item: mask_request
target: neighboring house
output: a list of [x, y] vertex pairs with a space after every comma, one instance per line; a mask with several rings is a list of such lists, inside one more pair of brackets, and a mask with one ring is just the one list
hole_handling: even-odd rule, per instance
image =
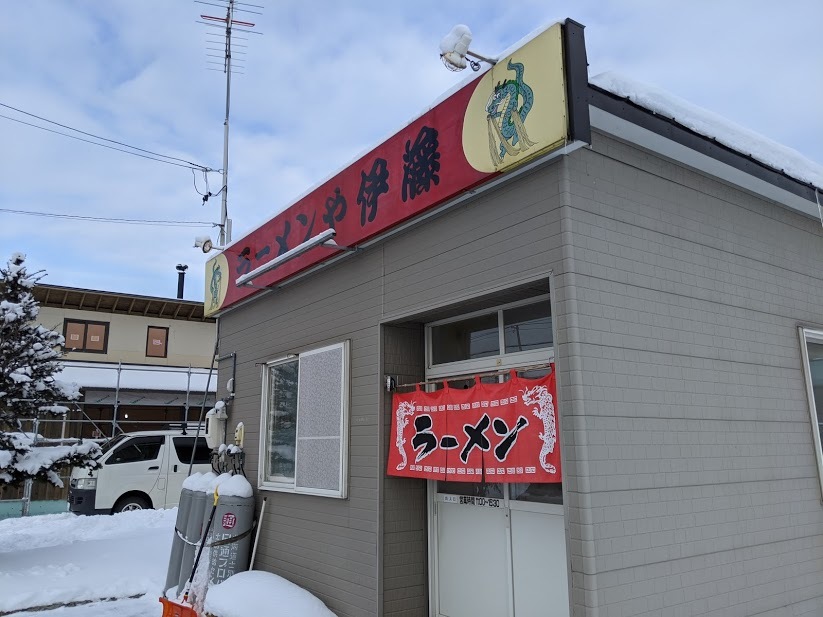
[[[40, 305], [39, 323], [61, 332], [65, 339], [62, 380], [78, 383], [83, 395], [81, 401], [83, 424], [82, 436], [90, 437], [95, 430], [92, 420], [105, 437], [111, 436], [115, 420], [120, 430], [148, 430], [163, 423], [197, 419], [201, 409], [210, 367], [215, 353], [216, 328], [214, 319], [204, 317], [202, 303], [191, 301], [38, 284], [33, 291]], [[216, 388], [216, 374], [211, 375], [207, 405], [213, 404]]]
[[[582, 26], [571, 21], [547, 30], [278, 215], [224, 249], [206, 265], [206, 314], [219, 316], [221, 357], [218, 395], [231, 394], [230, 423], [245, 422], [247, 475], [256, 482], [258, 502], [269, 494], [255, 565], [307, 587], [341, 616], [616, 616], [705, 615], [729, 617], [823, 615], [823, 524], [821, 451], [814, 400], [823, 383], [823, 237], [818, 202], [823, 169], [785, 148], [664, 95], [618, 78], [588, 80]], [[496, 481], [500, 471], [482, 454], [472, 482], [454, 482], [448, 465], [425, 464], [429, 450], [474, 444], [494, 453], [510, 426], [469, 426], [460, 409], [425, 408], [431, 417], [410, 425], [388, 391], [410, 393], [418, 382], [457, 400], [478, 374], [497, 382], [511, 369], [534, 377], [552, 361], [556, 369], [559, 432], [543, 445], [560, 449], [562, 482]], [[396, 477], [388, 455], [402, 449], [421, 478]], [[549, 422], [529, 447], [537, 457]], [[522, 390], [496, 402], [517, 402]]]
[[[209, 375], [215, 351], [216, 327], [214, 318], [205, 317], [202, 303], [180, 299], [162, 298], [43, 284], [34, 287], [34, 295], [40, 306], [38, 323], [65, 335], [63, 371], [57, 378], [80, 385], [82, 397], [68, 406], [73, 410], [62, 419], [44, 418], [36, 427], [39, 434], [51, 438], [108, 438], [121, 432], [167, 428], [168, 424], [198, 420], [204, 405], [206, 411], [214, 404], [217, 380], [216, 370]], [[35, 487], [33, 500], [64, 498], [66, 493], [39, 483]], [[7, 491], [3, 498], [11, 498]]]

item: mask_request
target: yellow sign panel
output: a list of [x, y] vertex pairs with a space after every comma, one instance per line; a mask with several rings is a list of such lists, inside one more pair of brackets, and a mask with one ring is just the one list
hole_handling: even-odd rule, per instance
[[490, 172], [502, 171], [519, 164], [547, 150], [563, 145], [567, 137], [567, 112], [562, 50], [562, 30], [560, 24], [556, 24], [509, 56], [498, 61], [493, 68], [481, 78], [469, 102], [464, 118], [462, 136], [464, 153], [470, 164], [479, 171]]
[[226, 257], [222, 253], [207, 261], [206, 266], [206, 271], [204, 311], [205, 316], [209, 316], [220, 309], [225, 299], [230, 279], [228, 271], [229, 266]]

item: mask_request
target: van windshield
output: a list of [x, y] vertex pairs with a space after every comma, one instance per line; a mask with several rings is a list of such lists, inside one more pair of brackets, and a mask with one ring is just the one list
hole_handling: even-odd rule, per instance
[[111, 439], [104, 444], [101, 449], [104, 454], [123, 441], [127, 436], [125, 433], [120, 433], [120, 434]]

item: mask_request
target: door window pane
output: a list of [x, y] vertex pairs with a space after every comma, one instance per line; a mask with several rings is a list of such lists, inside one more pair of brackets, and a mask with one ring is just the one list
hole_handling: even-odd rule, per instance
[[437, 492], [443, 494], [452, 494], [478, 497], [497, 498], [503, 499], [503, 483], [478, 483], [437, 481]]
[[498, 320], [497, 312], [479, 316], [464, 320], [432, 327], [432, 361], [434, 365], [452, 362], [494, 356], [500, 353], [499, 347]]
[[541, 302], [503, 310], [505, 353], [511, 353], [551, 347], [553, 343], [550, 301]]
[[562, 483], [512, 483], [509, 486], [511, 500], [555, 504], [563, 504]]
[[266, 474], [269, 478], [294, 479], [295, 465], [297, 419], [298, 361], [294, 360], [270, 367], [269, 373], [268, 430], [269, 448]]

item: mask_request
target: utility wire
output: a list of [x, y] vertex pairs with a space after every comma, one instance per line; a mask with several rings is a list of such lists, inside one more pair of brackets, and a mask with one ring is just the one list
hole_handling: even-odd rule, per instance
[[[192, 169], [192, 165], [178, 163], [138, 153], [93, 141], [85, 139], [41, 126], [14, 118], [0, 114], [0, 118], [2, 118], [32, 127], [91, 144], [110, 149], [122, 152], [143, 158], [180, 167]], [[205, 169], [197, 166], [196, 169]]]
[[[0, 106], [54, 125], [97, 139], [129, 148], [146, 154], [140, 154], [88, 140], [34, 124], [0, 114], [0, 117], [29, 126], [96, 145], [161, 162], [178, 166], [208, 171], [215, 171], [210, 168], [184, 159], [155, 152], [110, 139], [71, 127], [25, 111], [0, 102]], [[175, 163], [171, 161], [178, 161], [181, 163]]]
[[23, 215], [88, 221], [126, 224], [149, 225], [181, 226], [196, 227], [204, 226], [209, 227], [217, 226], [213, 223], [198, 221], [156, 220], [117, 218], [98, 217], [92, 216], [74, 215], [59, 213], [38, 212], [0, 208], [0, 212]]

